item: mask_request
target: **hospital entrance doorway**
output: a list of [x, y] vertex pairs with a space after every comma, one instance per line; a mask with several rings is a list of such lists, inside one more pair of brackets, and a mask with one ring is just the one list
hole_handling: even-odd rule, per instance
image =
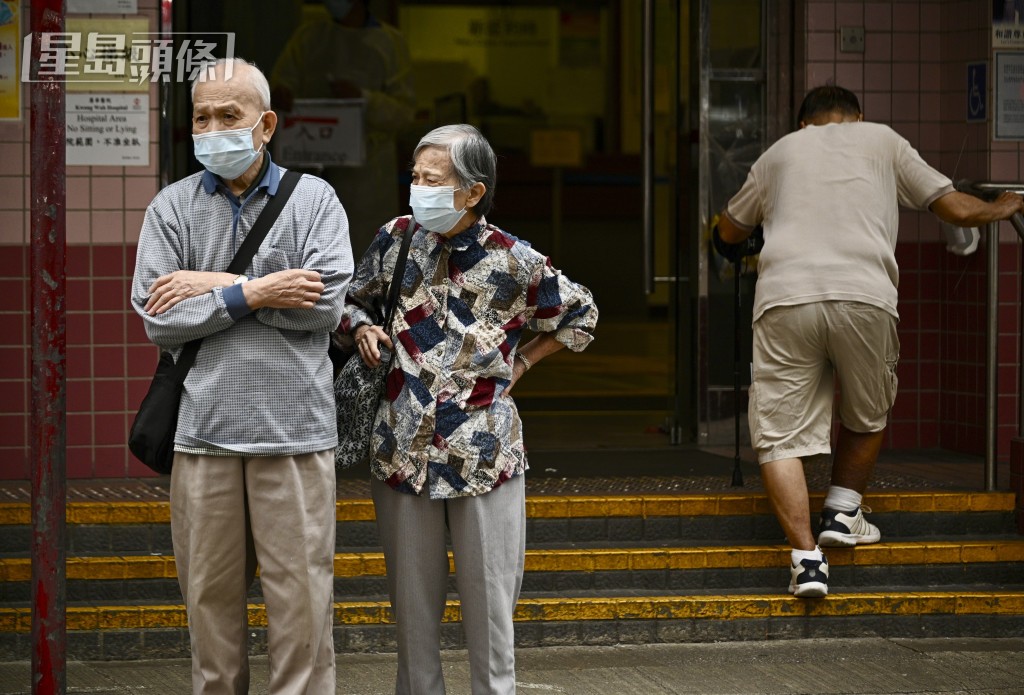
[[[515, 389], [534, 472], [585, 476], [597, 460], [626, 473], [637, 459], [670, 465], [688, 450], [708, 442], [709, 397], [718, 382], [732, 383], [731, 359], [722, 375], [709, 369], [708, 353], [732, 348], [732, 329], [707, 282], [706, 188], [701, 189], [701, 153], [708, 151], [707, 128], [724, 123], [732, 141], [758, 150], [763, 138], [763, 0], [593, 0], [474, 1], [369, 0], [373, 20], [397, 27], [400, 47], [408, 52], [407, 70], [400, 78], [412, 86], [413, 118], [395, 130], [393, 173], [401, 213], [407, 210], [410, 156], [418, 138], [436, 125], [471, 122], [487, 136], [499, 157], [495, 204], [488, 221], [529, 242], [563, 272], [592, 291], [601, 314], [593, 342], [583, 353], [559, 352], [538, 365]], [[235, 52], [272, 74], [290, 39], [306, 24], [332, 21], [321, 0], [179, 0], [173, 3], [175, 32], [235, 32]], [[173, 103], [171, 169], [176, 179], [197, 167], [190, 154], [187, 94], [179, 94]], [[726, 83], [703, 75], [713, 40], [730, 49], [718, 51], [746, 69], [725, 73]], [[708, 33], [715, 16], [725, 29]], [[716, 111], [716, 99], [729, 102]]]

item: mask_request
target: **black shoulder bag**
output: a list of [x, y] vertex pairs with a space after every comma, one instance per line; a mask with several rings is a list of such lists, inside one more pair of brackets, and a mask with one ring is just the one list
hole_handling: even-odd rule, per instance
[[[157, 368], [149, 389], [140, 406], [129, 433], [129, 449], [145, 465], [160, 474], [169, 474], [172, 468], [179, 407], [184, 382], [195, 361], [202, 342], [202, 338], [186, 343], [176, 364], [171, 353], [166, 351], [161, 352]], [[289, 169], [282, 177], [277, 192], [266, 204], [227, 269], [228, 274], [243, 274], [285, 205], [302, 174]]]
[[[340, 471], [367, 461], [377, 412], [383, 395], [394, 352], [380, 345], [381, 361], [376, 367], [368, 367], [358, 353], [352, 354], [341, 369], [334, 383], [338, 429], [338, 443], [335, 454], [336, 469]], [[396, 312], [410, 244], [415, 231], [415, 218], [410, 218], [409, 224], [404, 233], [389, 289], [382, 328], [390, 337], [392, 321]]]

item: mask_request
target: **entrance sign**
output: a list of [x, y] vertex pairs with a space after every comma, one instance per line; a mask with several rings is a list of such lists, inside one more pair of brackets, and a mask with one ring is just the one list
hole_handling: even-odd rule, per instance
[[283, 121], [272, 142], [275, 148], [274, 161], [286, 167], [358, 167], [365, 163], [366, 156], [365, 137], [365, 99], [295, 99], [292, 112], [282, 113]]

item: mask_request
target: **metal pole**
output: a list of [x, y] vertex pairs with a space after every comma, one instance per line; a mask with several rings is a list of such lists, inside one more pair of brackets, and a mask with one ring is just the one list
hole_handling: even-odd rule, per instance
[[734, 263], [734, 308], [733, 323], [734, 343], [733, 347], [734, 359], [734, 462], [731, 485], [735, 487], [742, 487], [744, 484], [741, 466], [740, 447], [740, 434], [741, 430], [740, 417], [741, 369], [740, 358], [741, 350], [740, 327], [742, 302], [741, 301], [741, 274], [743, 262], [741, 258]]
[[65, 373], [66, 340], [65, 329], [65, 96], [63, 76], [39, 76], [41, 34], [64, 32], [64, 0], [31, 0], [31, 56], [23, 56], [23, 60], [31, 60], [30, 134], [31, 190], [31, 241], [30, 268], [32, 336], [31, 341], [32, 376], [31, 391], [32, 584], [31, 588], [32, 694], [48, 695], [66, 692], [65, 506], [66, 486], [65, 432], [66, 428]]
[[563, 231], [562, 195], [563, 187], [563, 171], [561, 166], [551, 168], [552, 180], [552, 233], [551, 258], [555, 259], [555, 263], [560, 263], [562, 258], [561, 251]]
[[654, 168], [654, 111], [655, 105], [654, 82], [654, 0], [644, 0], [642, 7], [643, 16], [642, 23], [642, 137], [641, 153], [642, 157], [642, 198], [643, 202], [642, 219], [643, 231], [642, 235], [644, 291], [647, 295], [653, 294], [655, 282], [654, 275]]
[[996, 471], [998, 421], [997, 416], [998, 392], [998, 286], [999, 282], [998, 265], [999, 222], [988, 223], [986, 231], [987, 277], [986, 355], [985, 362], [986, 375], [985, 414], [985, 491], [992, 491], [996, 489]]
[[[998, 399], [998, 264], [999, 222], [993, 222], [986, 225], [985, 231], [987, 255], [986, 377], [985, 466], [985, 491], [994, 491], [997, 485]], [[956, 183], [957, 190], [975, 195], [983, 199], [992, 200], [1004, 191], [1024, 195], [1024, 182], [976, 182], [968, 180], [961, 180]], [[1018, 385], [1018, 410], [1020, 430], [1024, 437], [1024, 373], [1022, 373]], [[1024, 242], [1024, 216], [1017, 212], [1009, 220], [1020, 239]], [[1024, 322], [1024, 292], [1022, 292], [1022, 303], [1021, 318]], [[1024, 341], [1024, 332], [1019, 331], [1017, 340]], [[1024, 342], [1022, 342], [1020, 356], [1024, 360]]]

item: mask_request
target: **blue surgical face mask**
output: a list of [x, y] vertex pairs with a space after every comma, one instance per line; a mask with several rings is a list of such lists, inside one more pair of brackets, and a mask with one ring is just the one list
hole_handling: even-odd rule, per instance
[[255, 162], [263, 148], [254, 149], [252, 134], [255, 128], [262, 122], [264, 111], [252, 127], [210, 132], [201, 134], [193, 134], [194, 152], [197, 159], [208, 171], [226, 180], [232, 180], [238, 178]]
[[334, 20], [341, 21], [348, 15], [352, 8], [353, 4], [353, 0], [324, 0], [326, 8]]
[[456, 210], [454, 204], [454, 196], [455, 188], [451, 186], [434, 186], [410, 185], [410, 205], [413, 211], [416, 222], [428, 230], [440, 234], [445, 234], [455, 227], [466, 213], [466, 209]]

